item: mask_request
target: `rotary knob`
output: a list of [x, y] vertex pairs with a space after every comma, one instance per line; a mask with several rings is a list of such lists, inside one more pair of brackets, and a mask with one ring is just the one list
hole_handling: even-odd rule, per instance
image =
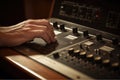
[[94, 59], [96, 63], [101, 63], [101, 57], [99, 56], [95, 56]]
[[79, 57], [80, 50], [75, 50], [74, 53], [75, 56], [78, 57]]
[[87, 52], [86, 57], [89, 61], [92, 61], [93, 59], [93, 54], [92, 53], [88, 53]]
[[102, 59], [100, 55], [100, 50], [99, 49], [95, 49], [95, 53], [94, 60], [96, 63], [101, 63]]
[[119, 67], [120, 63], [119, 65], [119, 62], [114, 62], [110, 65], [113, 67]]
[[69, 48], [68, 51], [69, 55], [71, 55], [71, 57], [74, 53], [74, 48]]
[[86, 51], [82, 50], [81, 50], [79, 54], [81, 58], [85, 58], [86, 56]]
[[110, 59], [106, 58], [107, 59], [103, 59], [102, 62], [104, 66], [109, 66], [110, 64]]

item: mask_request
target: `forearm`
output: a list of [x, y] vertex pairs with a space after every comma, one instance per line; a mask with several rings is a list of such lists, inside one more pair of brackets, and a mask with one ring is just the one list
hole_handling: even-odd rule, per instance
[[27, 41], [28, 39], [29, 41], [29, 37], [27, 38], [25, 37], [28, 37], [24, 35], [25, 33], [24, 32], [14, 33], [4, 33], [0, 32], [0, 47], [8, 46], [6, 47], [16, 46], [21, 44]]
[[8, 32], [18, 29], [22, 28], [24, 24], [24, 22], [21, 22], [21, 23], [14, 25], [6, 27], [7, 26], [1, 26], [0, 28], [0, 32]]
[[4, 45], [5, 41], [5, 39], [7, 36], [7, 34], [0, 32], [0, 47]]

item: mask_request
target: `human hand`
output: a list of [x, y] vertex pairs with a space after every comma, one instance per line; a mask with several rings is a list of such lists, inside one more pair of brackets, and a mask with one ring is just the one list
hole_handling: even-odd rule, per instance
[[[48, 43], [54, 42], [56, 41], [54, 31], [52, 25], [50, 25], [50, 24], [47, 20], [43, 19], [38, 19], [34, 20], [30, 19], [32, 20], [27, 20], [13, 26], [12, 25], [10, 29], [9, 27], [9, 31], [7, 31], [4, 33], [8, 36], [5, 38], [4, 37], [4, 41], [7, 46], [14, 46], [19, 45], [26, 42], [34, 39], [35, 38], [41, 38], [47, 42]], [[10, 40], [5, 42], [5, 39], [8, 38], [10, 38], [8, 39]]]

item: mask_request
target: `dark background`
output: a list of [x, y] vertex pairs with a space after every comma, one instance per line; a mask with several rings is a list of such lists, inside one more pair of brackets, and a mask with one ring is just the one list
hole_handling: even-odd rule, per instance
[[52, 4], [52, 1], [54, 0], [0, 0], [0, 25], [5, 26], [17, 24], [17, 23], [27, 19], [35, 19], [48, 18], [49, 16]]
[[24, 5], [24, 1], [22, 0], [0, 0], [0, 25], [11, 25], [19, 22], [24, 20], [25, 18], [25, 14], [24, 9], [25, 11]]

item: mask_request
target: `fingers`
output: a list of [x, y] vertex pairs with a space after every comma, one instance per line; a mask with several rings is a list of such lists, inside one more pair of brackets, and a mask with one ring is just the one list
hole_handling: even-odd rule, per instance
[[51, 38], [47, 36], [49, 35], [43, 30], [32, 30], [31, 32], [34, 34], [36, 34], [35, 38], [36, 37], [40, 37], [48, 43], [49, 43], [53, 42], [49, 39]]
[[31, 31], [33, 31], [36, 36], [36, 37], [40, 37], [44, 39], [46, 42], [51, 43], [49, 42], [54, 42], [55, 41], [55, 37], [54, 39], [55, 35], [50, 32], [52, 31], [48, 31], [50, 30], [45, 26], [37, 25], [30, 25], [32, 26]]
[[[34, 34], [35, 37], [40, 37], [43, 38], [47, 43], [54, 42], [56, 41], [54, 32], [53, 28], [47, 20], [29, 20], [25, 22], [25, 24], [23, 29], [29, 29], [29, 31], [31, 31]], [[29, 28], [30, 28], [30, 29]]]
[[27, 23], [31, 24], [42, 25], [46, 26], [51, 30], [53, 30], [53, 28], [51, 24], [50, 24], [48, 20], [44, 19], [37, 19], [35, 20], [27, 20]]
[[40, 25], [47, 26], [47, 27], [51, 33], [52, 34], [54, 34], [55, 36], [53, 26], [50, 24], [48, 20], [44, 19], [38, 19], [36, 20], [28, 20], [27, 23], [30, 24]]

